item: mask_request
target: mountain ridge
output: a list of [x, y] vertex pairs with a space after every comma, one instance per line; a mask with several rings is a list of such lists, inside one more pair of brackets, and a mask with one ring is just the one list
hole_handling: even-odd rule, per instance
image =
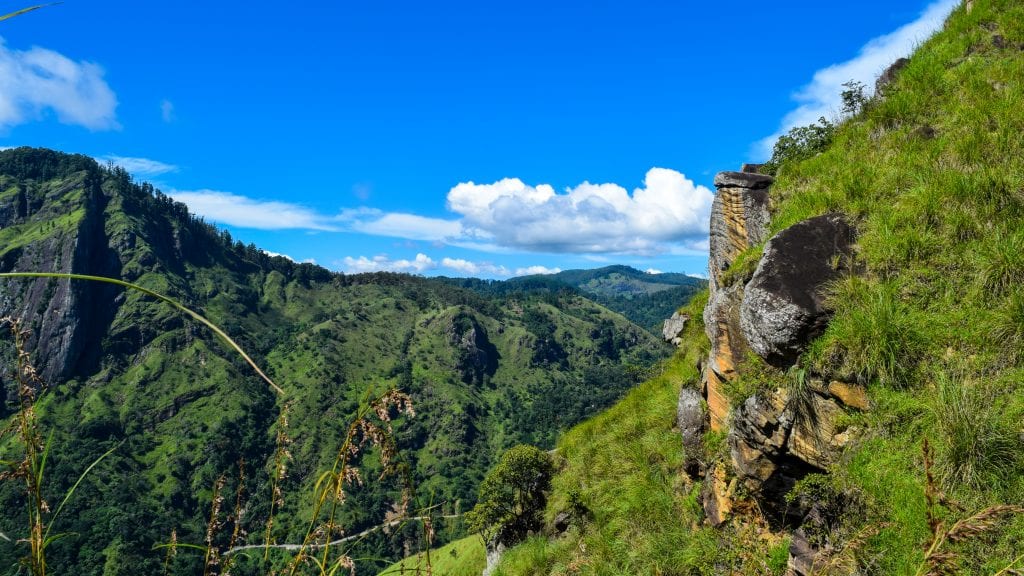
[[[0, 271], [55, 271], [115, 277], [161, 293], [205, 315], [238, 341], [288, 393], [292, 461], [286, 487], [292, 496], [278, 512], [276, 540], [302, 541], [298, 520], [309, 511], [297, 498], [310, 490], [316, 475], [334, 459], [343, 425], [369, 393], [396, 386], [411, 395], [419, 416], [397, 421], [396, 441], [425, 497], [452, 510], [473, 504], [476, 484], [500, 450], [518, 442], [551, 445], [559, 431], [611, 402], [632, 386], [667, 349], [657, 338], [579, 294], [516, 294], [489, 296], [423, 277], [384, 273], [349, 276], [271, 256], [190, 215], [188, 209], [117, 167], [104, 168], [88, 157], [23, 147], [0, 153]], [[27, 348], [51, 386], [35, 406], [60, 453], [48, 468], [49, 490], [67, 489], [85, 463], [119, 445], [78, 488], [61, 522], [77, 537], [56, 542], [48, 552], [54, 569], [136, 574], [160, 570], [151, 548], [167, 539], [174, 528], [183, 542], [202, 542], [206, 499], [222, 474], [233, 485], [241, 457], [257, 472], [270, 464], [283, 403], [254, 373], [208, 332], [165, 305], [135, 291], [99, 283], [48, 279], [6, 280], [0, 286], [0, 314], [21, 317], [32, 331]], [[401, 498], [398, 484], [382, 481], [352, 488], [351, 505], [339, 518], [352, 530], [377, 524]], [[376, 533], [359, 544], [361, 556], [393, 558], [423, 536], [410, 525], [391, 537]], [[250, 480], [252, 526], [268, 517], [268, 477], [253, 472]], [[4, 379], [0, 419], [18, 410], [16, 388]], [[0, 483], [3, 510], [22, 510], [20, 493], [9, 483]], [[0, 540], [0, 565], [17, 565], [18, 545]], [[2, 515], [0, 532], [18, 535], [17, 517]], [[201, 558], [181, 557], [179, 573], [193, 573]], [[368, 455], [366, 478], [380, 472], [377, 455]], [[5, 364], [14, 353], [8, 340], [2, 341]]]

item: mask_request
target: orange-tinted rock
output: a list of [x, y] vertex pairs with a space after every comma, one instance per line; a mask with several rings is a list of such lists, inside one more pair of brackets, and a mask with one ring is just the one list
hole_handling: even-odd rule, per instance
[[828, 386], [828, 393], [846, 406], [860, 410], [868, 410], [870, 406], [870, 402], [865, 388], [855, 384], [850, 384], [838, 381], [831, 381]]
[[706, 480], [702, 494], [702, 500], [706, 518], [712, 526], [718, 526], [727, 520], [733, 508], [733, 501], [732, 494], [735, 488], [735, 484], [730, 482], [724, 466], [720, 463], [714, 469]]
[[722, 431], [725, 427], [730, 407], [728, 399], [723, 392], [723, 383], [714, 370], [707, 370], [705, 394], [708, 406], [710, 425], [712, 431]]

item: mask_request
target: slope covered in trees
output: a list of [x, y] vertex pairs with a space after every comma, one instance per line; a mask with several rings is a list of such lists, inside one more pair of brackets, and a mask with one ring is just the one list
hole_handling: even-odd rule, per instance
[[497, 294], [521, 292], [543, 293], [570, 290], [578, 292], [616, 312], [657, 335], [661, 334], [663, 321], [668, 318], [706, 285], [706, 280], [679, 273], [648, 273], [623, 265], [613, 265], [595, 269], [566, 270], [555, 274], [522, 276], [505, 281], [492, 281], [473, 279], [446, 279], [451, 283], [476, 290], [486, 294]]
[[[241, 461], [245, 465], [243, 520], [247, 543], [262, 543], [272, 501], [274, 457], [284, 443], [289, 456], [271, 536], [278, 543], [302, 542], [310, 512], [309, 498], [318, 475], [331, 466], [359, 405], [390, 387], [410, 394], [417, 416], [394, 421], [397, 450], [421, 498], [410, 505], [448, 514], [473, 506], [478, 483], [503, 449], [521, 442], [550, 447], [559, 431], [612, 403], [637, 382], [666, 350], [655, 337], [578, 293], [486, 295], [438, 281], [387, 273], [347, 276], [270, 255], [203, 222], [148, 184], [136, 184], [123, 169], [99, 167], [91, 158], [22, 147], [0, 152], [0, 271], [54, 271], [115, 277], [160, 292], [209, 317], [242, 345], [286, 392], [279, 396], [206, 329], [142, 293], [101, 283], [48, 279], [0, 279], [0, 314], [21, 318], [31, 331], [26, 347], [47, 384], [34, 407], [50, 448], [42, 486], [51, 506], [101, 454], [113, 450], [79, 485], [53, 530], [69, 535], [51, 544], [46, 555], [55, 573], [159, 574], [166, 556], [153, 546], [170, 541], [204, 545], [214, 486], [235, 498]], [[363, 459], [362, 484], [353, 484], [338, 518], [348, 534], [383, 522], [401, 501], [402, 477], [379, 480], [382, 453], [372, 450]], [[0, 573], [17, 573], [25, 530], [24, 496], [17, 482], [0, 482], [0, 534]], [[417, 547], [423, 531], [412, 522], [391, 533], [376, 532], [347, 548], [362, 560], [360, 572]], [[0, 428], [14, 421], [20, 406], [11, 341], [4, 335]], [[202, 570], [203, 555], [180, 548], [171, 572], [191, 575]], [[9, 433], [0, 445], [3, 460], [20, 459], [19, 445]], [[438, 527], [435, 542], [459, 533]]]

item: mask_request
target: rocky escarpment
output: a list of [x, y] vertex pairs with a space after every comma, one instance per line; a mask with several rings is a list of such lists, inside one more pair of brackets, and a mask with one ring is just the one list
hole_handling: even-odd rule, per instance
[[[119, 266], [116, 257], [108, 246], [102, 216], [108, 200], [102, 189], [99, 176], [91, 159], [82, 158], [81, 170], [74, 176], [59, 182], [37, 182], [36, 175], [42, 180], [46, 175], [26, 174], [22, 180], [4, 182], [2, 196], [15, 195], [0, 214], [0, 230], [6, 233], [7, 243], [0, 248], [0, 272], [53, 272], [108, 275]], [[99, 360], [101, 336], [111, 321], [112, 303], [119, 291], [110, 285], [49, 279], [5, 280], [0, 284], [0, 315], [30, 319], [32, 332], [27, 346], [38, 354], [40, 373], [46, 381], [64, 380], [78, 373], [91, 370]], [[25, 237], [38, 239], [32, 242], [22, 242]]]
[[[814, 503], [794, 503], [790, 494], [798, 481], [813, 473], [827, 473], [855, 432], [839, 425], [845, 411], [869, 408], [863, 389], [848, 383], [829, 381], [798, 366], [798, 360], [808, 344], [826, 328], [831, 315], [826, 296], [828, 284], [849, 273], [855, 234], [853, 226], [840, 214], [827, 214], [799, 222], [768, 238], [771, 177], [751, 172], [722, 172], [714, 179], [718, 192], [712, 209], [709, 263], [709, 301], [703, 313], [711, 350], [702, 370], [702, 392], [707, 408], [706, 415], [693, 389], [681, 392], [677, 413], [690, 475], [704, 478], [703, 501], [707, 519], [713, 526], [726, 522], [738, 510], [759, 511], [775, 530], [798, 530], [814, 507]], [[725, 434], [729, 451], [716, 461], [696, 462], [702, 432], [707, 428]], [[746, 398], [729, 398], [729, 383], [739, 378], [753, 381], [758, 392]], [[804, 539], [790, 573], [798, 575], [814, 553], [814, 546]]]

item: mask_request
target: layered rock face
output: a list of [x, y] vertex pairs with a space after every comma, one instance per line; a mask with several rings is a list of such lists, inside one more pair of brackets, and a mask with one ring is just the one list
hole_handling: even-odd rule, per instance
[[742, 296], [742, 286], [723, 286], [723, 276], [743, 251], [764, 241], [769, 220], [768, 201], [768, 190], [774, 179], [770, 176], [744, 172], [721, 172], [714, 179], [717, 191], [712, 208], [710, 228], [709, 279], [709, 302], [704, 312], [706, 332], [711, 343], [711, 352], [705, 369], [704, 386], [710, 413], [710, 423], [713, 430], [722, 430], [728, 411], [728, 402], [721, 390], [722, 381], [731, 377], [746, 348], [739, 327], [738, 305]]
[[[0, 229], [34, 226], [44, 236], [40, 241], [7, 249], [0, 263], [0, 272], [51, 272], [107, 275], [119, 264], [109, 248], [102, 221], [102, 213], [108, 201], [95, 174], [84, 171], [76, 177], [67, 179], [58, 186], [27, 186], [19, 182], [17, 199], [0, 216]], [[67, 379], [84, 365], [91, 365], [98, 361], [102, 330], [110, 321], [113, 301], [119, 290], [109, 285], [48, 279], [6, 280], [0, 284], [0, 315], [33, 320], [27, 348], [38, 352], [40, 376], [51, 382]], [[62, 220], [64, 227], [54, 227], [53, 223], [67, 210], [63, 203], [72, 197], [78, 209]]]
[[[710, 294], [704, 317], [711, 350], [703, 371], [703, 388], [708, 407], [707, 421], [712, 429], [726, 432], [729, 451], [727, 462], [686, 463], [690, 475], [705, 474], [704, 507], [711, 524], [723, 523], [735, 507], [734, 493], [750, 494], [773, 526], [799, 526], [808, 510], [789, 506], [785, 498], [797, 481], [809, 474], [828, 471], [851, 434], [836, 425], [846, 408], [866, 409], [868, 402], [862, 388], [839, 382], [826, 383], [811, 373], [791, 372], [793, 383], [746, 398], [734, 398], [734, 410], [722, 389], [750, 357], [758, 357], [783, 372], [793, 366], [810, 341], [824, 330], [831, 316], [824, 295], [827, 285], [849, 271], [855, 230], [840, 214], [828, 214], [802, 221], [767, 239], [771, 177], [747, 172], [722, 172], [714, 179], [718, 192], [712, 209], [709, 273]], [[677, 415], [689, 459], [696, 434], [694, 420], [699, 413], [691, 390], [682, 391]], [[764, 242], [764, 248], [753, 272], [748, 261], [740, 271], [732, 269], [741, 253]]]

